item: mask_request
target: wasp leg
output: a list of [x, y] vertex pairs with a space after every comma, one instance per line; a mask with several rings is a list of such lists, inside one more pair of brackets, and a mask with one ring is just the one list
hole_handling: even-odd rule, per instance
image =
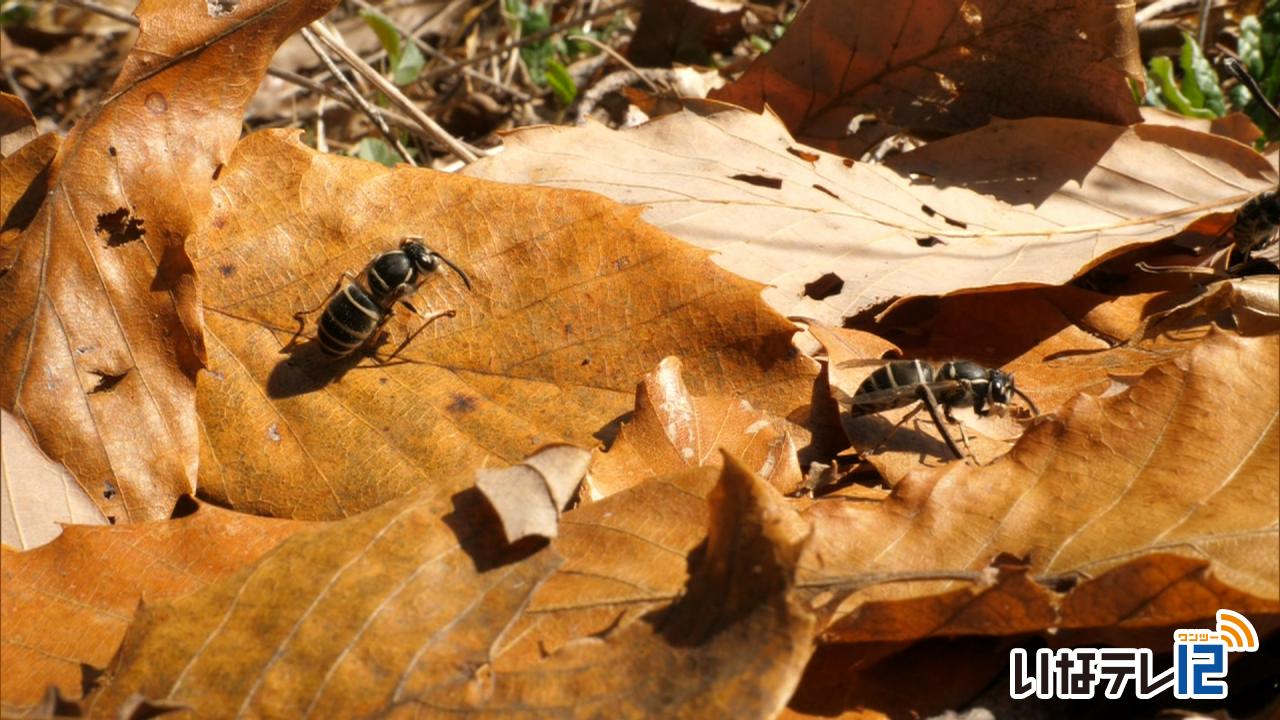
[[903, 417], [899, 422], [895, 424], [885, 436], [870, 450], [858, 453], [858, 459], [864, 461], [870, 456], [878, 453], [888, 443], [895, 433], [922, 409], [922, 405], [917, 404], [916, 407]]
[[345, 282], [355, 283], [358, 278], [349, 271], [344, 271], [340, 276], [334, 286], [319, 304], [309, 309], [295, 312], [293, 316], [298, 322], [298, 327], [288, 343], [282, 349], [286, 352], [294, 346], [305, 328], [305, 317], [327, 306], [330, 301], [344, 286]]
[[965, 456], [955, 442], [946, 428], [943, 417], [939, 411], [937, 400], [927, 384], [919, 384], [917, 388], [917, 396], [924, 401], [925, 406], [948, 447], [958, 459], [963, 459]]
[[424, 330], [433, 322], [438, 319], [445, 317], [452, 317], [456, 316], [456, 310], [450, 309], [427, 314], [421, 312], [414, 309], [406, 303], [402, 303], [414, 310], [414, 312], [423, 320], [423, 324], [403, 341], [399, 345], [392, 354], [388, 356], [384, 362], [388, 362], [392, 360], [405, 348]]

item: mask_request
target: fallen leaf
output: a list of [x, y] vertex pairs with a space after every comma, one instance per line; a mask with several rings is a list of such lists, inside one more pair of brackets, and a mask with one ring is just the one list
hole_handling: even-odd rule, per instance
[[506, 538], [509, 543], [531, 536], [554, 538], [557, 534], [560, 515], [574, 497], [591, 463], [591, 452], [569, 445], [553, 445], [538, 450], [520, 464], [502, 469], [481, 469], [476, 472], [476, 487], [485, 497], [498, 515]]
[[[470, 486], [475, 468], [516, 463], [540, 445], [559, 441], [590, 448], [631, 407], [634, 382], [665, 356], [679, 353], [687, 365], [686, 379], [694, 393], [721, 393], [782, 415], [809, 403], [815, 366], [790, 348], [794, 327], [759, 300], [759, 288], [715, 267], [701, 250], [689, 248], [638, 220], [636, 212], [590, 194], [503, 185], [411, 168], [387, 169], [377, 164], [319, 154], [301, 145], [292, 132], [266, 132], [246, 137], [220, 178], [214, 213], [193, 254], [204, 288], [211, 371], [198, 379], [202, 432], [201, 493], [219, 503], [248, 511], [314, 519], [339, 517], [378, 505], [422, 484], [443, 499]], [[392, 361], [386, 358], [422, 321], [399, 309], [385, 327], [388, 337], [381, 359], [358, 354], [337, 360], [324, 355], [312, 338], [316, 314], [307, 317], [302, 336], [294, 313], [320, 304], [343, 272], [356, 272], [405, 235], [424, 235], [428, 245], [471, 275], [471, 293], [453, 276], [432, 280], [411, 299], [419, 309], [458, 313], [432, 323]]]
[[[1075, 626], [1125, 621], [1137, 625], [1166, 625], [1209, 616], [1215, 596], [1250, 597], [1251, 607], [1280, 614], [1280, 564], [1274, 551], [1278, 537], [1275, 510], [1280, 499], [1280, 378], [1274, 372], [1280, 337], [1243, 338], [1216, 331], [1189, 352], [1149, 369], [1125, 391], [1100, 397], [1084, 394], [1067, 404], [1056, 419], [1044, 419], [1028, 429], [1008, 456], [987, 468], [957, 464], [907, 475], [884, 504], [814, 503], [804, 515], [815, 524], [815, 539], [803, 565], [819, 575], [887, 570], [981, 570], [1000, 557], [1024, 558], [1030, 577], [1096, 579], [1098, 595], [1075, 611], [1100, 613], [1108, 601], [1111, 615], [1070, 622]], [[840, 611], [825, 636], [831, 639], [887, 639], [885, 628], [851, 602]], [[966, 632], [1030, 632], [1041, 622], [1023, 613], [991, 613]], [[861, 593], [857, 605], [871, 599], [896, 600], [948, 590], [946, 583], [906, 583]], [[1169, 590], [1169, 573], [1189, 583], [1219, 588], [1193, 603], [1194, 592]], [[1051, 603], [1052, 628], [1066, 621], [1065, 604]], [[921, 614], [892, 605], [921, 628], [933, 624]], [[1221, 417], [1204, 409], [1231, 401], [1231, 412]], [[953, 609], [937, 614], [956, 623]]]
[[203, 505], [193, 515], [169, 521], [105, 527], [68, 525], [57, 539], [37, 549], [21, 553], [2, 546], [3, 582], [0, 586], [0, 614], [5, 632], [0, 637], [0, 675], [3, 679], [0, 701], [7, 712], [39, 703], [48, 686], [56, 686], [64, 698], [77, 699], [82, 696], [82, 666], [104, 668], [115, 653], [141, 601], [153, 603], [190, 593], [251, 564], [304, 525], [296, 522], [258, 518]]
[[714, 261], [739, 276], [766, 284], [764, 299], [783, 315], [809, 318], [834, 326], [899, 297], [935, 295], [986, 287], [1065, 283], [1117, 252], [1171, 235], [1207, 209], [1231, 206], [1275, 184], [1275, 170], [1265, 159], [1231, 140], [1176, 128], [1141, 125], [1125, 128], [1084, 121], [1046, 118], [998, 122], [895, 158], [889, 167], [863, 164], [819, 152], [815, 162], [793, 154], [796, 145], [775, 117], [700, 102], [629, 131], [611, 131], [599, 126], [529, 128], [506, 135], [504, 153], [469, 166], [465, 174], [497, 180], [594, 191], [644, 209], [644, 219], [684, 240], [715, 252]]
[[720, 397], [696, 397], [691, 395], [683, 379], [683, 365], [677, 357], [668, 357], [636, 387], [635, 414], [622, 428], [616, 441], [598, 460], [588, 483], [589, 496], [596, 499], [608, 496], [651, 478], [673, 474], [686, 468], [719, 463], [722, 451], [732, 455], [782, 493], [794, 491], [801, 480], [794, 439], [781, 419], [754, 408], [745, 400]]
[[0, 458], [0, 543], [18, 550], [30, 550], [50, 542], [62, 532], [61, 524], [106, 525], [107, 519], [61, 466], [48, 460], [33, 443], [17, 421], [6, 411], [0, 410], [0, 444], [3, 448]]
[[1141, 121], [1129, 87], [1130, 79], [1141, 83], [1143, 76], [1131, 4], [1085, 0], [1064, 3], [1053, 0], [1008, 3], [991, 0], [955, 0], [924, 5], [818, 0], [805, 5], [772, 51], [758, 58], [741, 78], [712, 96], [758, 112], [767, 105], [778, 113], [792, 133], [809, 144], [831, 150], [849, 135], [850, 122], [861, 113], [874, 113], [895, 125], [920, 130], [955, 132], [980, 127], [994, 118], [1065, 117], [1123, 125]]
[[[132, 697], [189, 708], [196, 717], [218, 717], [239, 712], [272, 716], [400, 714], [439, 711], [477, 715], [506, 715], [520, 707], [536, 714], [572, 706], [576, 715], [694, 717], [715, 706], [749, 717], [774, 715], [788, 699], [810, 650], [814, 618], [794, 600], [794, 564], [804, 545], [804, 526], [772, 488], [729, 459], [710, 500], [712, 515], [705, 554], [696, 564], [685, 596], [664, 612], [596, 637], [583, 637], [523, 667], [505, 671], [495, 657], [532, 595], [563, 561], [554, 549], [511, 548], [476, 521], [484, 503], [474, 494], [457, 497], [453, 515], [441, 521], [426, 488], [356, 517], [331, 523], [286, 542], [255, 567], [184, 598], [145, 608], [118, 656], [111, 682], [90, 698], [90, 712], [108, 714]], [[588, 506], [626, 511], [626, 506], [610, 499]]]
[[28, 226], [43, 201], [47, 191], [49, 167], [61, 144], [61, 138], [54, 134], [47, 133], [24, 145], [14, 153], [0, 160], [0, 169], [6, 181], [0, 185], [0, 253], [0, 268], [7, 270], [11, 267], [20, 231]]
[[231, 13], [194, 13], [189, 2], [149, 0], [138, 11], [142, 32], [106, 98], [70, 132], [51, 165], [44, 202], [16, 243], [17, 264], [0, 278], [0, 336], [11, 338], [0, 355], [0, 405], [21, 419], [50, 458], [64, 465], [107, 516], [126, 521], [167, 518], [177, 497], [195, 489], [199, 448], [194, 377], [204, 358], [201, 314], [185, 242], [208, 213], [213, 179], [240, 137], [242, 112], [280, 41], [333, 5], [326, 1], [242, 0]]
[[23, 146], [36, 138], [39, 133], [36, 125], [36, 121], [30, 110], [22, 100], [11, 93], [0, 92], [0, 160], [7, 158]]

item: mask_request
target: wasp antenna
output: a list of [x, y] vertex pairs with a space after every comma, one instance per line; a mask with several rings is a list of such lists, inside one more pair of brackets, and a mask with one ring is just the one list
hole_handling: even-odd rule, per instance
[[1225, 67], [1242, 83], [1247, 86], [1253, 96], [1258, 99], [1267, 112], [1278, 122], [1280, 122], [1280, 113], [1261, 89], [1256, 81], [1241, 62], [1231, 57], [1225, 57], [1224, 62]]
[[1029, 407], [1033, 413], [1034, 416], [1039, 416], [1040, 412], [1032, 399], [1025, 393], [1016, 387], [1012, 388], [1014, 393], [1022, 399]]
[[456, 273], [460, 276], [468, 290], [472, 290], [472, 285], [468, 276], [459, 267], [443, 256], [438, 253], [433, 253], [434, 255], [452, 269]]

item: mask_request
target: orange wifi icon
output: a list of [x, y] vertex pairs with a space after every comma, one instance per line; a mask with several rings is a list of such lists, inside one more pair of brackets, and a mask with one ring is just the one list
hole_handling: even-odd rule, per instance
[[1252, 652], [1258, 649], [1259, 644], [1256, 630], [1248, 619], [1239, 613], [1226, 609], [1219, 609], [1216, 615], [1218, 636], [1225, 643], [1229, 651], [1240, 652]]

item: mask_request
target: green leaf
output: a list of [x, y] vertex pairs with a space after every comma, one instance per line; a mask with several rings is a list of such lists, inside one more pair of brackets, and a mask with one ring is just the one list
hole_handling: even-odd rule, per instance
[[1243, 64], [1255, 78], [1261, 74], [1263, 67], [1261, 52], [1261, 44], [1262, 26], [1257, 16], [1250, 15], [1241, 19], [1239, 27], [1239, 36], [1237, 45], [1239, 58]]
[[1178, 86], [1174, 77], [1172, 61], [1168, 57], [1159, 56], [1151, 59], [1149, 63], [1150, 74], [1160, 86], [1160, 98], [1172, 109], [1185, 116], [1211, 119], [1216, 117], [1210, 110], [1194, 107]]
[[404, 51], [399, 61], [393, 65], [393, 81], [398, 85], [404, 86], [412, 83], [418, 79], [425, 65], [425, 59], [415, 43], [411, 42], [405, 46]]
[[1194, 38], [1190, 34], [1183, 32], [1184, 40], [1180, 55], [1180, 64], [1183, 71], [1182, 91], [1193, 107], [1206, 109], [1212, 112], [1216, 118], [1226, 114], [1224, 98], [1216, 72], [1204, 56]]
[[578, 92], [575, 82], [563, 64], [554, 59], [548, 59], [546, 63], [546, 78], [549, 85], [562, 104], [569, 107], [574, 101]]
[[398, 65], [402, 52], [401, 35], [389, 18], [379, 12], [372, 10], [361, 11], [361, 16], [374, 32], [386, 52], [392, 68]]
[[401, 157], [395, 149], [382, 139], [374, 137], [366, 137], [361, 140], [350, 154], [355, 157], [362, 159], [380, 163], [388, 167], [393, 167], [403, 161]]

